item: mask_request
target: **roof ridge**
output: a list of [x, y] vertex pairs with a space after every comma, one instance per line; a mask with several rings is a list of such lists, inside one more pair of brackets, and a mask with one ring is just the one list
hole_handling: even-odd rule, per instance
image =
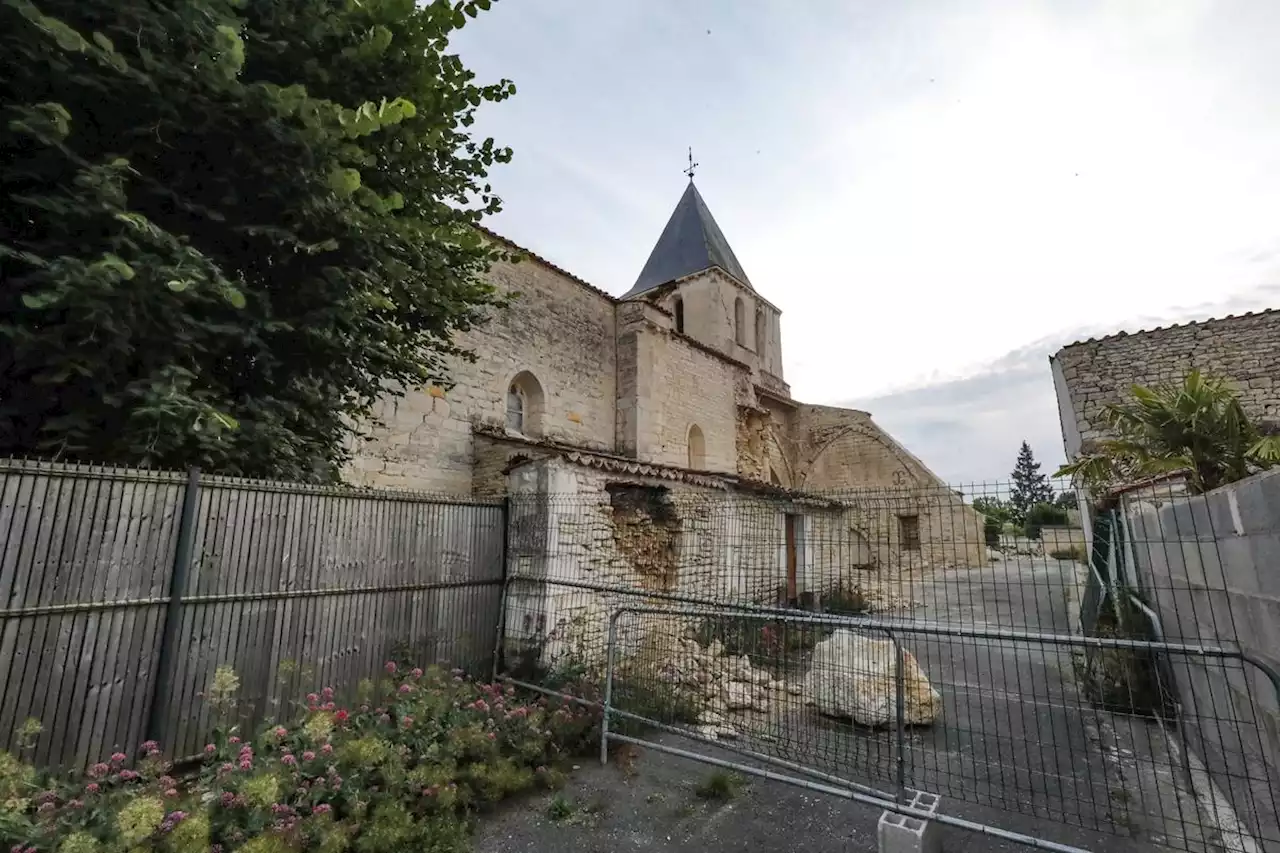
[[483, 225], [475, 224], [475, 228], [484, 234], [509, 246], [523, 253], [535, 261], [558, 273], [563, 275], [594, 294], [602, 296], [611, 303], [617, 304], [619, 299], [550, 261], [544, 257]]
[[1242, 319], [1250, 317], [1258, 317], [1274, 313], [1280, 312], [1280, 308], [1267, 308], [1236, 314], [1229, 314], [1219, 317], [1211, 317], [1140, 329], [1133, 332], [1123, 330], [1106, 335], [1077, 340], [1065, 345], [1060, 349], [1064, 349], [1091, 343], [1097, 343], [1120, 338], [1148, 334], [1185, 327], [1203, 325], [1211, 323]]

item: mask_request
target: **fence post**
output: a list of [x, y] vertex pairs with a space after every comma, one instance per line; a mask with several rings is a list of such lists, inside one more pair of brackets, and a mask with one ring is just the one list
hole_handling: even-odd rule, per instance
[[892, 632], [887, 632], [895, 653], [896, 731], [896, 766], [898, 803], [906, 802], [905, 757], [905, 674], [904, 660], [906, 652]]
[[495, 629], [495, 638], [492, 680], [496, 682], [499, 675], [505, 674], [505, 630], [508, 601], [509, 552], [510, 538], [511, 500], [509, 493], [503, 497], [501, 513], [502, 534], [501, 541], [501, 585], [498, 620]]
[[145, 728], [149, 740], [161, 740], [161, 721], [172, 690], [174, 645], [181, 617], [181, 599], [192, 559], [199, 494], [199, 467], [191, 467], [189, 471], [184, 493], [174, 560], [170, 579], [167, 604], [157, 659], [155, 680]]

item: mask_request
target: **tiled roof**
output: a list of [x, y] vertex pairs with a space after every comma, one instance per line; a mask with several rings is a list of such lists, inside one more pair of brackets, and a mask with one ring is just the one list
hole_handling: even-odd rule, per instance
[[477, 225], [476, 227], [481, 233], [514, 249], [540, 264], [570, 279], [589, 291], [602, 297], [615, 304], [618, 300], [605, 291], [591, 284], [534, 252], [495, 232], [482, 225]]
[[1152, 333], [1190, 326], [1194, 326], [1258, 316], [1264, 316], [1280, 311], [1280, 307], [1256, 311], [1252, 311], [1241, 314], [1229, 314], [1222, 317], [1204, 319], [1153, 327], [1149, 329], [1141, 329], [1135, 332], [1120, 331], [1112, 334], [1099, 337], [1092, 337], [1067, 344], [1063, 349], [1091, 343], [1096, 343], [1126, 337]]

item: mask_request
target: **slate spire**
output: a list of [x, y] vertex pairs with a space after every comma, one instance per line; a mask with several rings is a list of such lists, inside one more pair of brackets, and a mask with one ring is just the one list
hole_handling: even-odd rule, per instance
[[622, 298], [632, 298], [670, 281], [717, 266], [750, 288], [749, 279], [697, 189], [691, 177], [689, 183], [634, 285]]

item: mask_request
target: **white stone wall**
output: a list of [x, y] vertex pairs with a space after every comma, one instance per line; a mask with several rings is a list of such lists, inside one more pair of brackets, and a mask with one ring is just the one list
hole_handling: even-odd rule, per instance
[[645, 398], [637, 403], [647, 410], [646, 428], [639, 438], [639, 459], [681, 467], [689, 467], [688, 436], [690, 425], [697, 424], [704, 436], [705, 452], [704, 470], [731, 473], [737, 472], [735, 387], [740, 368], [694, 347], [678, 336], [653, 332], [642, 338], [641, 347], [652, 371]]
[[473, 459], [472, 420], [501, 424], [505, 421], [506, 391], [512, 377], [524, 370], [534, 374], [543, 392], [542, 434], [546, 437], [612, 452], [615, 439], [615, 345], [614, 304], [607, 298], [538, 260], [529, 259], [516, 263], [500, 263], [490, 271], [489, 280], [505, 293], [519, 293], [510, 307], [494, 311], [488, 324], [461, 336], [461, 343], [479, 356], [474, 363], [459, 360], [450, 367], [454, 387], [422, 389], [384, 402], [379, 415], [386, 425], [374, 431], [374, 441], [363, 444], [349, 469], [348, 480], [360, 485], [409, 488], [462, 494], [471, 490]]
[[[749, 366], [753, 374], [763, 371], [779, 379], [783, 378], [780, 327], [780, 313], [778, 309], [755, 293], [717, 270], [711, 270], [681, 281], [675, 290], [663, 299], [663, 308], [673, 312], [676, 298], [684, 300], [685, 333], [699, 342]], [[744, 301], [743, 344], [738, 344], [735, 334], [735, 302], [739, 297]], [[756, 319], [757, 311], [764, 316], [764, 337], [758, 340]]]
[[1067, 346], [1052, 357], [1069, 457], [1078, 454], [1080, 447], [1073, 438], [1084, 444], [1105, 436], [1104, 405], [1131, 403], [1130, 387], [1134, 384], [1151, 385], [1181, 381], [1193, 367], [1232, 381], [1247, 412], [1257, 418], [1280, 419], [1280, 309], [1092, 340]]
[[[675, 603], [673, 596], [724, 604], [773, 604], [787, 582], [785, 515], [798, 515], [798, 592], [803, 594], [863, 582], [871, 560], [856, 539], [843, 510], [805, 505], [783, 498], [717, 490], [662, 480], [613, 474], [552, 458], [523, 465], [511, 473], [513, 529], [510, 537], [512, 586], [507, 617], [507, 639], [516, 644], [538, 640], [544, 643], [542, 663], [549, 666], [567, 659], [600, 661], [605, 653], [608, 614], [625, 605]], [[609, 483], [661, 488], [672, 517], [651, 522], [636, 518], [614, 502]], [[655, 627], [681, 621], [648, 617], [621, 622], [628, 634], [621, 639], [630, 648], [637, 648]], [[535, 490], [543, 491], [537, 497], [518, 497]]]

